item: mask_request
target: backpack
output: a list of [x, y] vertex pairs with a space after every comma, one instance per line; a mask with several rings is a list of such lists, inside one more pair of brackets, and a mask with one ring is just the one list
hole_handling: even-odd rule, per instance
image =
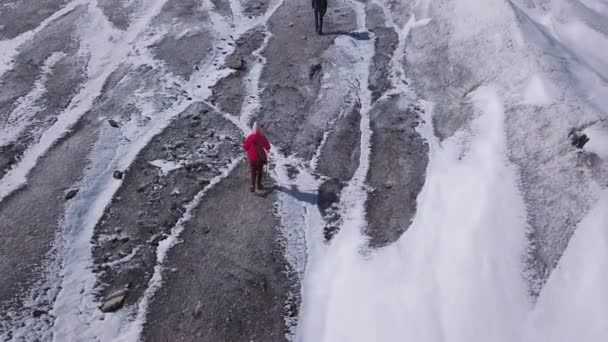
[[259, 158], [262, 163], [263, 164], [267, 164], [267, 157], [266, 153], [262, 147], [255, 142], [254, 141], [253, 145]]

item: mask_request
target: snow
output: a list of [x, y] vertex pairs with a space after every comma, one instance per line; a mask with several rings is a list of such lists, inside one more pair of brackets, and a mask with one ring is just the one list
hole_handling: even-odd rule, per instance
[[534, 342], [575, 341], [584, 341], [595, 342], [606, 341], [608, 334], [608, 326], [605, 320], [608, 315], [608, 292], [605, 287], [608, 282], [608, 236], [607, 224], [608, 220], [608, 191], [604, 191], [599, 200], [578, 225], [577, 231], [570, 241], [569, 245], [559, 264], [546, 284], [528, 323], [526, 341]]
[[167, 238], [160, 241], [156, 252], [157, 258], [157, 263], [154, 268], [154, 272], [144, 293], [143, 297], [139, 302], [134, 312], [135, 318], [127, 320], [127, 322], [122, 321], [113, 327], [112, 336], [107, 339], [116, 342], [127, 342], [138, 341], [140, 337], [146, 318], [148, 307], [155, 293], [159, 290], [162, 285], [164, 267], [164, 263], [171, 248], [179, 243], [179, 237], [181, 233], [185, 228], [184, 224], [191, 219], [193, 210], [197, 208], [200, 202], [208, 191], [223, 179], [227, 177], [241, 161], [241, 157], [237, 157], [217, 176], [210, 180], [210, 184], [197, 193], [193, 199], [185, 205], [185, 214], [178, 221], [172, 229], [170, 234]]
[[[420, 103], [425, 110], [424, 123], [417, 129], [431, 146], [425, 185], [416, 200], [418, 211], [408, 231], [398, 241], [382, 249], [370, 250], [364, 235], [371, 134], [369, 112], [373, 106], [367, 82], [376, 39], [357, 40], [345, 35], [336, 37], [327, 57], [335, 66], [323, 76], [325, 94], [342, 94], [341, 82], [356, 81], [356, 98], [361, 104], [361, 149], [359, 169], [343, 191], [339, 209], [345, 220], [330, 244], [323, 241], [323, 221], [317, 206], [280, 191], [277, 205], [288, 262], [302, 283], [302, 304], [298, 323], [287, 318], [291, 339], [304, 342], [417, 341], [429, 342], [607, 341], [608, 329], [604, 321], [608, 314], [608, 193], [603, 185], [583, 178], [593, 204], [576, 227], [576, 231], [536, 302], [530, 297], [523, 264], [530, 247], [527, 237], [530, 206], [525, 203], [519, 170], [508, 157], [530, 157], [528, 147], [538, 145], [540, 153], [563, 141], [571, 125], [608, 119], [608, 71], [606, 27], [572, 10], [570, 2], [553, 1], [542, 6], [520, 6], [517, 2], [485, 1], [448, 1], [417, 1], [407, 21], [381, 0], [374, 0], [384, 11], [388, 25], [397, 31], [399, 41], [390, 63], [391, 95], [399, 95], [408, 101]], [[51, 330], [56, 341], [87, 340], [136, 341], [141, 333], [151, 300], [162, 284], [167, 253], [177, 244], [185, 223], [209, 189], [231, 173], [240, 159], [236, 159], [191, 201], [166, 240], [160, 241], [153, 275], [141, 302], [117, 313], [101, 315], [93, 294], [96, 278], [92, 272], [91, 239], [96, 224], [122, 183], [111, 176], [114, 169], [128, 170], [140, 151], [188, 105], [180, 102], [161, 112], [149, 100], [155, 92], [141, 92], [135, 101], [142, 114], [121, 125], [120, 131], [103, 126], [77, 198], [68, 204], [59, 244], [61, 273], [47, 276], [48, 283], [56, 285], [58, 293], [52, 312], [56, 319]], [[148, 2], [127, 32], [116, 30], [92, 1], [73, 1], [34, 29], [13, 39], [0, 42], [0, 76], [9, 70], [21, 46], [54, 20], [84, 3], [90, 9], [79, 32], [80, 54], [88, 59], [86, 83], [69, 107], [0, 181], [0, 201], [23, 185], [39, 159], [92, 107], [109, 75], [126, 59], [136, 65], [163, 66], [141, 51], [164, 32], [148, 32], [148, 24], [160, 12], [166, 0]], [[466, 96], [472, 119], [444, 140], [436, 139], [432, 125], [434, 98], [420, 100], [406, 84], [403, 57], [411, 33], [439, 19], [433, 15], [453, 18], [454, 30], [447, 48], [450, 59], [472, 65], [471, 74], [481, 80]], [[282, 154], [274, 147], [271, 153], [278, 185], [313, 194], [321, 182], [313, 173], [328, 132], [310, 163]], [[42, 75], [0, 128], [0, 147], [12, 142], [39, 109], [36, 104], [45, 94], [45, 79], [64, 54], [55, 53], [45, 61]], [[233, 34], [237, 38], [255, 26], [267, 29], [267, 21], [283, 2], [277, 0], [263, 17], [247, 18], [239, 0], [229, 1], [234, 17], [234, 27], [214, 10], [213, 2], [204, 3], [217, 38], [215, 45], [230, 55], [234, 49], [221, 39]], [[240, 118], [222, 113], [245, 132], [260, 108], [261, 77], [266, 61], [262, 54], [272, 36], [268, 33], [262, 46], [253, 53], [257, 60], [248, 71], [244, 106]], [[222, 56], [212, 55], [183, 87], [197, 100], [207, 101], [211, 86], [231, 72], [210, 66]], [[608, 161], [608, 128], [601, 121], [582, 130], [591, 138], [583, 150]], [[551, 107], [552, 121], [537, 121], [529, 111], [522, 117], [510, 116], [517, 106]], [[359, 33], [366, 30], [365, 3], [352, 1]], [[183, 166], [178, 163], [160, 159], [149, 162], [164, 175]], [[605, 18], [608, 14], [606, 1], [582, 0], [582, 4]], [[37, 323], [26, 318], [16, 336], [24, 336]], [[538, 125], [537, 133], [549, 126], [547, 135], [528, 136], [524, 127]], [[299, 172], [294, 180], [287, 177], [286, 165], [296, 166]], [[509, 137], [517, 142], [526, 139], [521, 148], [508, 146]], [[177, 39], [193, 34], [197, 29], [182, 29]], [[129, 262], [138, 250], [112, 263]], [[184, 81], [168, 74], [166, 84]], [[145, 116], [154, 117], [147, 125], [138, 120]], [[128, 137], [128, 142], [116, 147], [115, 141]]]
[[64, 52], [55, 52], [46, 59], [42, 67], [42, 74], [35, 83], [33, 88], [29, 93], [18, 100], [16, 108], [8, 116], [4, 122], [0, 123], [0, 148], [8, 144], [15, 141], [27, 126], [34, 123], [33, 119], [38, 112], [42, 110], [38, 102], [42, 100], [47, 91], [46, 87], [46, 83], [50, 74], [52, 74], [52, 69], [60, 60], [66, 56]]
[[606, 161], [608, 161], [608, 125], [595, 125], [587, 128], [582, 133], [586, 134], [589, 139], [588, 143], [584, 146], [584, 150], [589, 152], [594, 153]]
[[[25, 184], [29, 173], [35, 166], [39, 158], [43, 155], [63, 136], [68, 133], [70, 129], [92, 106], [95, 100], [101, 92], [104, 84], [113, 71], [125, 60], [131, 51], [140, 46], [145, 46], [147, 40], [138, 39], [140, 34], [145, 31], [149, 23], [160, 11], [166, 0], [156, 0], [148, 5], [140, 18], [131, 25], [130, 29], [123, 34], [119, 33], [108, 20], [97, 6], [93, 4], [89, 5], [90, 15], [85, 19], [81, 19], [88, 24], [83, 26], [79, 36], [82, 46], [80, 53], [89, 58], [87, 69], [89, 79], [85, 85], [73, 99], [67, 109], [57, 116], [57, 120], [51, 127], [44, 132], [38, 142], [25, 151], [19, 164], [12, 168], [0, 181], [0, 201]], [[73, 8], [78, 0], [67, 7]], [[27, 36], [30, 32], [22, 34]]]
[[162, 160], [158, 159], [160, 160], [155, 160], [148, 163], [158, 168], [161, 175], [166, 175], [172, 171], [179, 169], [183, 167], [184, 166], [180, 164], [172, 161]]
[[[364, 195], [365, 184], [355, 179], [343, 193], [342, 202], [348, 217], [330, 244], [324, 243], [318, 209], [295, 204], [288, 198], [281, 199], [286, 228], [301, 240], [296, 227], [305, 233], [307, 251], [302, 290], [303, 300], [296, 340], [301, 341], [544, 341], [605, 341], [608, 337], [605, 325], [608, 279], [604, 273], [608, 242], [606, 231], [608, 201], [605, 191], [577, 227], [575, 235], [536, 303], [532, 300], [524, 273], [526, 257], [531, 247], [527, 237], [529, 210], [521, 190], [520, 170], [511, 163], [507, 132], [507, 111], [520, 104], [545, 107], [567, 100], [565, 107], [551, 108], [554, 122], [560, 127], [601, 118], [607, 113], [601, 106], [606, 82], [602, 78], [605, 68], [598, 70], [606, 60], [601, 54], [604, 50], [585, 39], [567, 46], [575, 51], [557, 49], [545, 41], [534, 48], [548, 49], [545, 56], [532, 48], [530, 41], [540, 42], [526, 22], [513, 25], [515, 17], [504, 16], [510, 9], [506, 3], [461, 1], [455, 5], [458, 15], [454, 17], [451, 6], [445, 14], [459, 21], [456, 35], [451, 36], [452, 56], [468, 58], [483, 81], [467, 97], [474, 108], [471, 122], [440, 143], [435, 137], [432, 125], [433, 102], [422, 101], [426, 116], [419, 131], [430, 143], [430, 158], [425, 185], [417, 199], [418, 211], [408, 231], [394, 244], [378, 250], [369, 250], [365, 236], [361, 232], [366, 225], [363, 208], [357, 205]], [[594, 36], [589, 27], [556, 24], [551, 14], [533, 17], [551, 27], [542, 34], [552, 34], [554, 40], [565, 27], [573, 39], [582, 34]], [[606, 127], [598, 124], [583, 130], [595, 142], [584, 149], [604, 158], [608, 147]], [[400, 45], [411, 30], [429, 23], [429, 18], [416, 23], [413, 14], [400, 33]], [[505, 52], [501, 35], [508, 31], [517, 45], [516, 52]], [[391, 78], [393, 86], [400, 85], [398, 63], [392, 62]], [[568, 131], [555, 129], [551, 134], [551, 141], [563, 141]], [[315, 183], [298, 178], [294, 181], [302, 188], [314, 188]], [[585, 109], [568, 113], [572, 102]], [[538, 61], [560, 55], [559, 63]], [[603, 187], [587, 179], [589, 190]], [[336, 39], [336, 47], [347, 47], [346, 40]], [[392, 90], [406, 95], [410, 92], [402, 86]], [[529, 136], [528, 146], [534, 146], [538, 138]], [[362, 152], [361, 168], [369, 162]], [[361, 128], [364, 138], [368, 129], [363, 122]], [[365, 64], [354, 67], [355, 75]], [[605, 38], [596, 36], [601, 47]], [[528, 126], [535, 119], [528, 116]]]
[[14, 66], [14, 58], [18, 55], [20, 47], [34, 38], [37, 33], [43, 30], [51, 23], [74, 10], [74, 9], [88, 2], [85, 0], [79, 0], [70, 2], [64, 7], [54, 13], [42, 22], [41, 22], [39, 26], [29, 31], [23, 33], [10, 40], [0, 40], [0, 79], [4, 74], [4, 73], [11, 70]]
[[[344, 225], [329, 247], [309, 253], [300, 336], [303, 341], [376, 341], [408, 340], [421, 341], [514, 341], [519, 339], [518, 332], [512, 327], [521, 326], [529, 303], [521, 271], [525, 250], [525, 207], [517, 186], [516, 170], [506, 161], [506, 142], [503, 123], [504, 112], [495, 88], [488, 87], [477, 90], [470, 98], [481, 114], [474, 123], [470, 133], [461, 133], [440, 144], [430, 135], [431, 155], [427, 181], [418, 199], [419, 211], [408, 232], [394, 244], [380, 250], [366, 251], [366, 240], [359, 229], [365, 222], [352, 220]], [[423, 127], [421, 133], [429, 132]]]
[[524, 98], [524, 103], [537, 106], [547, 106], [553, 102], [553, 97], [550, 92], [546, 84], [547, 81], [543, 79], [541, 75], [535, 75], [530, 78], [528, 85], [526, 86]]

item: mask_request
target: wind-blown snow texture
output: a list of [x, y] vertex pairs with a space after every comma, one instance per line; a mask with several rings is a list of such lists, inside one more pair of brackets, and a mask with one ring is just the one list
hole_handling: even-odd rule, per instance
[[[337, 0], [329, 3], [325, 36], [312, 35], [311, 3], [292, 0], [135, 1], [129, 0], [50, 0], [42, 4], [24, 1], [0, 1], [0, 233], [5, 237], [0, 246], [0, 337], [1, 341], [136, 341], [168, 338], [316, 342], [420, 341], [425, 342], [601, 342], [608, 341], [608, 114], [608, 3], [603, 0]], [[239, 143], [255, 120], [264, 124], [272, 144], [270, 172], [273, 192], [248, 194]], [[243, 207], [243, 217], [230, 217], [213, 227], [199, 212], [219, 214], [227, 206], [212, 195], [223, 191], [226, 199]], [[116, 313], [103, 313], [97, 308], [106, 294], [128, 287], [126, 305]], [[572, 146], [568, 133], [586, 134], [590, 140], [581, 150]], [[191, 284], [214, 292], [171, 301], [174, 294], [198, 295]], [[181, 242], [184, 235], [209, 243], [208, 249]], [[268, 210], [248, 214], [248, 200], [261, 206]], [[218, 229], [235, 240], [218, 242]], [[239, 56], [242, 71], [227, 68]], [[243, 194], [227, 185], [243, 182]], [[190, 259], [196, 266], [176, 262]], [[255, 228], [242, 222], [261, 222]]]

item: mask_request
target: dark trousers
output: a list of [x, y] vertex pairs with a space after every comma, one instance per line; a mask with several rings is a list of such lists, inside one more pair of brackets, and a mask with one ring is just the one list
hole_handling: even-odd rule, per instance
[[257, 185], [258, 188], [261, 188], [262, 184], [263, 170], [264, 164], [261, 162], [250, 162], [251, 178], [251, 186], [253, 189]]
[[323, 22], [323, 13], [319, 11], [315, 10], [314, 9], [315, 20], [315, 24], [316, 32], [320, 34], [322, 34]]

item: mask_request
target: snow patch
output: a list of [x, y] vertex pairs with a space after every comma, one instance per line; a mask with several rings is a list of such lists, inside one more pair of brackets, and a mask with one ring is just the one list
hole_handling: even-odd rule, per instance
[[166, 175], [172, 171], [182, 168], [183, 166], [182, 164], [171, 161], [163, 160], [159, 159], [150, 162], [148, 163], [158, 168], [162, 176]]
[[0, 125], [0, 148], [8, 144], [15, 141], [26, 128], [33, 123], [33, 119], [43, 108], [39, 106], [38, 102], [42, 100], [47, 91], [46, 84], [50, 75], [52, 75], [52, 69], [66, 54], [62, 52], [55, 52], [46, 59], [41, 69], [43, 74], [36, 80], [33, 88], [28, 94], [17, 100], [17, 106]]
[[594, 153], [604, 160], [608, 160], [608, 127], [600, 125], [593, 125], [582, 131], [587, 135], [589, 139], [588, 143], [585, 145], [584, 150]]
[[529, 321], [525, 341], [534, 342], [576, 341], [597, 342], [605, 341], [608, 334], [608, 326], [605, 320], [608, 315], [608, 292], [606, 288], [608, 281], [608, 233], [606, 223], [608, 219], [608, 191], [604, 191], [597, 202], [580, 223], [560, 261], [544, 287]]
[[539, 75], [533, 75], [530, 79], [525, 89], [524, 94], [524, 103], [537, 106], [547, 106], [553, 102], [553, 97], [547, 85], [547, 80], [543, 78]]

